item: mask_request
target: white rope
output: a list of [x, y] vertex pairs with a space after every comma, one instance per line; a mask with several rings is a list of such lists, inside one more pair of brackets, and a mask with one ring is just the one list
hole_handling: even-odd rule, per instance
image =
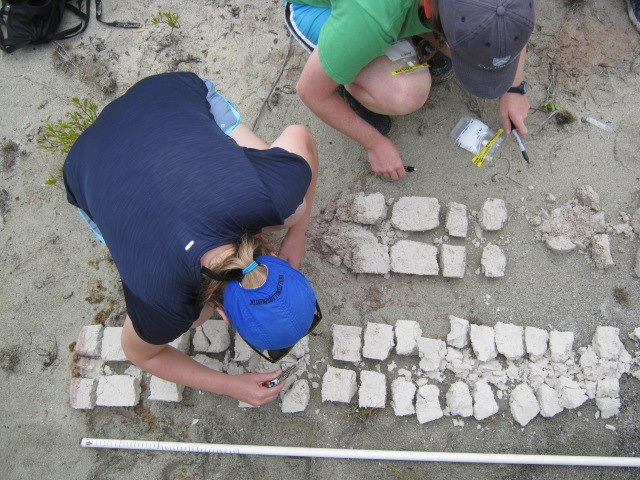
[[167, 442], [135, 440], [82, 438], [81, 447], [107, 449], [149, 450], [158, 451], [273, 456], [348, 459], [405, 461], [498, 464], [582, 466], [613, 467], [640, 467], [640, 458], [630, 457], [569, 456], [557, 455], [534, 455], [512, 454], [434, 452], [379, 450], [371, 450], [270, 446]]

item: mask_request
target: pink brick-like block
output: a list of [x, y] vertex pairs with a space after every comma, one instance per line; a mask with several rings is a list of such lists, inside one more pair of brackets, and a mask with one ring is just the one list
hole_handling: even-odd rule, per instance
[[82, 327], [75, 345], [74, 352], [82, 356], [93, 357], [100, 357], [100, 342], [103, 329], [103, 325], [89, 325]]
[[77, 409], [93, 409], [96, 404], [96, 379], [80, 378], [72, 378], [70, 386], [70, 403], [72, 408]]
[[407, 240], [400, 240], [391, 247], [391, 268], [393, 272], [400, 273], [420, 275], [438, 275], [439, 271], [439, 267], [437, 259], [437, 248], [433, 245]]
[[112, 375], [98, 378], [96, 405], [101, 406], [132, 407], [138, 404], [140, 397], [140, 382], [135, 378], [128, 375]]

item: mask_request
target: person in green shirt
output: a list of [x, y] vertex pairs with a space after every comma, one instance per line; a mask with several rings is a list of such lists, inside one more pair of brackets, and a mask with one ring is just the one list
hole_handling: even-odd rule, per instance
[[340, 84], [366, 109], [381, 115], [402, 115], [411, 113], [424, 106], [430, 91], [432, 79], [428, 68], [416, 69], [407, 74], [392, 74], [398, 70], [397, 51], [407, 46], [396, 42], [418, 35], [433, 39], [433, 31], [445, 41], [442, 51], [451, 56], [454, 71], [461, 85], [471, 93], [482, 98], [500, 98], [499, 108], [504, 130], [509, 135], [513, 126], [523, 135], [528, 132], [524, 123], [530, 106], [524, 94], [528, 85], [523, 81], [526, 44], [534, 26], [533, 0], [374, 0], [293, 0], [285, 4], [285, 17], [290, 32], [310, 53], [296, 87], [301, 100], [323, 121], [360, 143], [366, 150], [374, 173], [396, 181], [406, 175], [400, 153], [392, 141], [354, 112], [338, 93]]

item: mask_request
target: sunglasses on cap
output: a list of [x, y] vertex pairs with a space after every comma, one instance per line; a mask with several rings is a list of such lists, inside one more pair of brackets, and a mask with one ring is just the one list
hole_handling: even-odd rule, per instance
[[[271, 363], [275, 363], [283, 358], [294, 348], [295, 344], [289, 347], [283, 349], [271, 350], [266, 350], [266, 354], [251, 345], [250, 343], [243, 339], [251, 349], [263, 358]], [[316, 300], [315, 310], [312, 322], [308, 331], [304, 336], [309, 335], [317, 326], [320, 322], [322, 318], [322, 313], [319, 306], [318, 302]]]

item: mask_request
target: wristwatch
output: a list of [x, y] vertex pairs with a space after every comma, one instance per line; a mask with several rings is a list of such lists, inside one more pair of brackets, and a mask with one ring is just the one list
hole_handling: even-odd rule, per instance
[[506, 93], [515, 93], [522, 94], [522, 95], [526, 94], [529, 88], [529, 86], [528, 82], [524, 81], [522, 81], [519, 86], [514, 86], [508, 89]]

